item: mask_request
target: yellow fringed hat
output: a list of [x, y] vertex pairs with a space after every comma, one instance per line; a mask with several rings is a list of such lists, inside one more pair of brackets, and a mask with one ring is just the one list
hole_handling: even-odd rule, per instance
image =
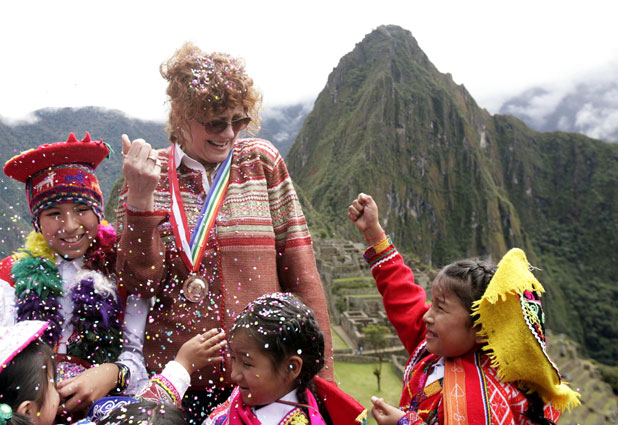
[[561, 381], [561, 376], [557, 367], [547, 354], [544, 327], [544, 315], [540, 299], [540, 295], [545, 289], [533, 275], [525, 254], [521, 249], [513, 248], [502, 259], [482, 298], [472, 304], [472, 314], [479, 316], [474, 325], [481, 325], [480, 335], [486, 338], [486, 345], [483, 349], [488, 350], [493, 366], [497, 369], [499, 378], [506, 382], [516, 381], [523, 390], [538, 392], [545, 402], [550, 402], [556, 408], [562, 411], [566, 408], [570, 409], [580, 404], [579, 398], [580, 394]]

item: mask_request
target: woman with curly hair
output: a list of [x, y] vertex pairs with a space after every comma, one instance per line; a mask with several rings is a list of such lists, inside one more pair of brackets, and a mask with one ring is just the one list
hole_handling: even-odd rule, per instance
[[[243, 130], [255, 133], [259, 128], [259, 109], [261, 96], [246, 72], [243, 61], [223, 53], [207, 53], [187, 42], [161, 68], [161, 74], [167, 80], [170, 105], [168, 130], [171, 147], [156, 152], [144, 139], [131, 140], [123, 135], [124, 173], [125, 181], [119, 202], [118, 217], [120, 238], [117, 268], [121, 279], [130, 291], [154, 299], [146, 328], [144, 355], [149, 370], [160, 368], [190, 335], [214, 328], [230, 329], [236, 316], [248, 303], [262, 294], [281, 291], [292, 292], [315, 311], [326, 340], [326, 367], [321, 374], [329, 380], [333, 378], [330, 330], [325, 297], [316, 266], [310, 234], [295, 191], [283, 159], [271, 142], [256, 138], [239, 138]], [[219, 364], [205, 367], [192, 375], [192, 389], [184, 399], [194, 418], [203, 418], [210, 408], [226, 399], [232, 388], [229, 360]], [[208, 407], [188, 406], [194, 402]]]

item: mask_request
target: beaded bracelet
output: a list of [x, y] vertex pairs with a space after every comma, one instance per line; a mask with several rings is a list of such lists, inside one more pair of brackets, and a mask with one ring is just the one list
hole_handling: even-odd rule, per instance
[[133, 212], [137, 212], [137, 213], [141, 212], [145, 212], [146, 211], [132, 206], [127, 203], [124, 203], [124, 206], [128, 211]]
[[130, 371], [128, 367], [122, 363], [118, 362], [114, 363], [118, 368], [118, 375], [116, 383], [116, 386], [113, 391], [115, 393], [121, 393], [126, 390], [128, 386], [130, 377]]

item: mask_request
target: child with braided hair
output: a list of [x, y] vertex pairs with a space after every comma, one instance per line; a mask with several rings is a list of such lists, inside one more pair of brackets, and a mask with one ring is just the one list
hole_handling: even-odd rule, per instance
[[403, 390], [398, 409], [373, 396], [372, 412], [379, 425], [438, 424], [533, 424], [548, 425], [557, 423], [561, 410], [579, 405], [579, 395], [562, 382], [557, 368], [546, 353], [540, 294], [544, 289], [532, 274], [524, 253], [515, 247], [506, 254], [497, 268], [488, 263], [477, 260], [461, 260], [448, 265], [439, 272], [432, 285], [432, 304], [426, 305], [425, 291], [414, 283], [414, 276], [379, 224], [377, 205], [369, 195], [360, 194], [348, 208], [348, 217], [364, 235], [370, 247], [363, 255], [369, 264], [379, 290], [389, 319], [410, 356], [403, 377]]
[[209, 425], [277, 425], [281, 424], [348, 425], [365, 423], [366, 411], [360, 404], [340, 390], [335, 385], [316, 376], [324, 364], [324, 337], [315, 318], [313, 311], [292, 294], [278, 292], [264, 295], [251, 302], [237, 317], [229, 335], [229, 348], [232, 368], [231, 377], [236, 386], [227, 401], [214, 409], [204, 424]]

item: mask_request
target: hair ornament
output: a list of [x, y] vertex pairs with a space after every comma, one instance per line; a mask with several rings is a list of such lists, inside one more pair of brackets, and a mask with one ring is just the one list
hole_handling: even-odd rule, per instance
[[0, 404], [0, 425], [7, 425], [8, 420], [12, 419], [13, 413], [11, 407], [7, 404], [2, 403], [4, 404]]
[[[195, 55], [186, 56], [188, 61], [192, 61], [194, 65], [191, 69], [191, 73], [193, 77], [189, 83], [189, 87], [197, 92], [216, 92], [220, 85], [224, 85], [229, 89], [235, 90], [240, 93], [242, 91], [233, 84], [228, 77], [231, 74], [246, 74], [244, 63], [242, 59], [235, 58], [226, 53], [214, 52], [209, 54]], [[219, 95], [213, 93], [214, 100], [218, 101], [221, 100]], [[225, 63], [225, 66], [216, 66], [221, 63]]]
[[[312, 313], [310, 309], [297, 299], [293, 294], [289, 293], [276, 292], [274, 293], [263, 295], [248, 304], [238, 317], [231, 330], [232, 332], [240, 327], [251, 328], [262, 334], [266, 335], [270, 333], [279, 333], [284, 327], [295, 332], [301, 332], [304, 321], [304, 317], [310, 317]], [[258, 318], [267, 319], [280, 322], [278, 329], [269, 330], [259, 325]], [[289, 304], [300, 310], [302, 314], [297, 314], [293, 317], [289, 317], [284, 311]]]

